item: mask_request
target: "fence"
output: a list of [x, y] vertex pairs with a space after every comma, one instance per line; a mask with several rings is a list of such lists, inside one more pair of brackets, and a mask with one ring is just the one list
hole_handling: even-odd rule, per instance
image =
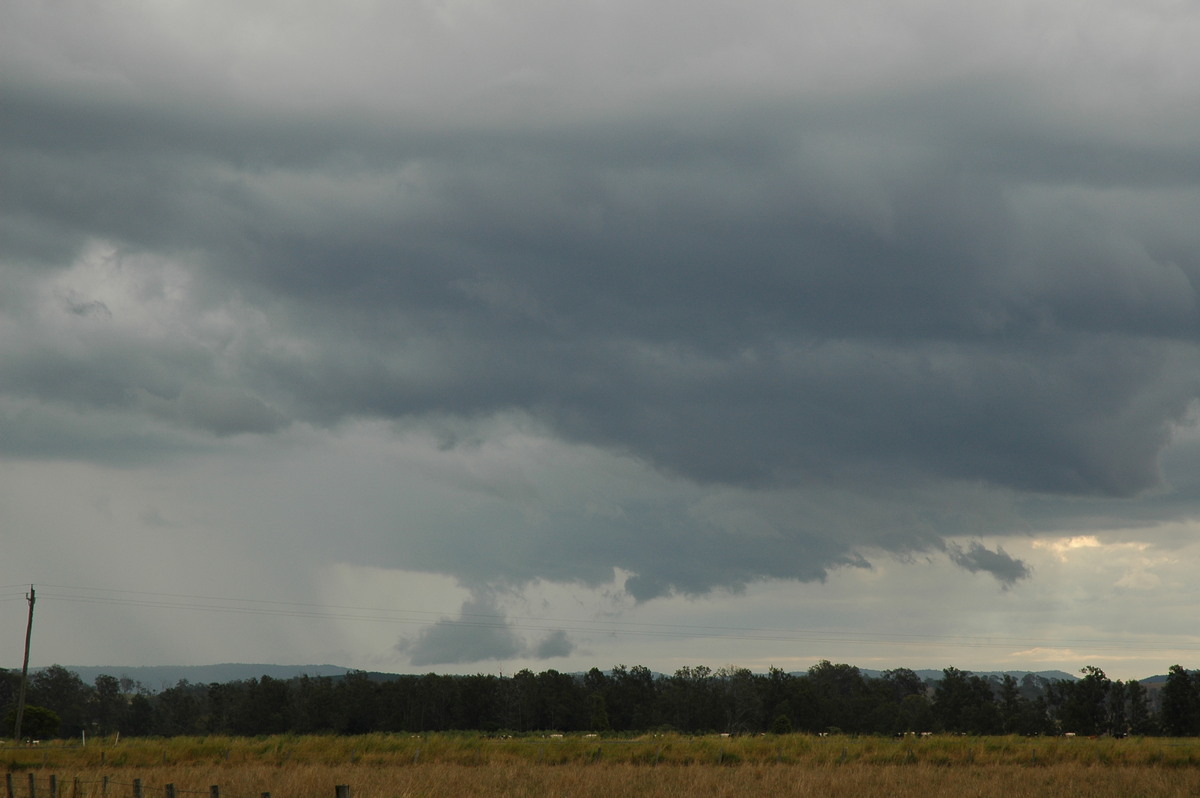
[[[99, 787], [98, 798], [152, 798], [156, 791], [164, 798], [179, 798], [186, 795], [206, 795], [210, 798], [223, 798], [219, 785], [211, 785], [207, 791], [177, 789], [176, 785], [169, 783], [160, 787], [144, 786], [140, 778], [128, 783], [114, 781], [105, 775], [99, 782], [72, 778], [68, 794], [64, 795], [60, 790], [60, 782], [56, 774], [50, 774], [46, 780], [46, 792], [39, 791], [36, 775], [31, 772], [28, 776], [28, 786], [26, 798], [94, 798], [97, 794], [93, 788], [89, 793], [89, 788]], [[13, 773], [9, 771], [6, 775], [6, 798], [19, 798]], [[335, 785], [333, 798], [350, 798], [350, 785]], [[259, 798], [271, 798], [271, 792], [262, 792]], [[224, 798], [247, 798], [226, 793]]]

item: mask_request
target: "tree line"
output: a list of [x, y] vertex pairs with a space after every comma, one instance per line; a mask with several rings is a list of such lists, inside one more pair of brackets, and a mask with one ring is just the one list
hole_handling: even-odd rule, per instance
[[[1163, 686], [1151, 690], [1137, 681], [1110, 680], [1099, 667], [1084, 667], [1078, 680], [1051, 680], [1035, 675], [986, 677], [949, 667], [931, 681], [904, 667], [870, 677], [851, 665], [822, 661], [801, 674], [774, 669], [760, 675], [743, 668], [683, 667], [670, 676], [655, 674], [645, 667], [619, 665], [606, 672], [596, 668], [581, 674], [523, 670], [513, 675], [383, 675], [358, 671], [335, 677], [262, 678], [208, 685], [183, 681], [156, 693], [126, 678], [102, 675], [90, 686], [75, 673], [55, 664], [30, 676], [23, 727], [26, 736], [44, 738], [117, 733], [128, 736], [233, 735], [450, 731], [455, 730], [531, 732], [540, 730], [610, 732], [673, 730], [681, 732], [895, 734], [930, 732], [1039, 735], [1200, 735], [1200, 674], [1173, 665]], [[0, 710], [11, 735], [20, 677], [18, 672], [0, 670]]]

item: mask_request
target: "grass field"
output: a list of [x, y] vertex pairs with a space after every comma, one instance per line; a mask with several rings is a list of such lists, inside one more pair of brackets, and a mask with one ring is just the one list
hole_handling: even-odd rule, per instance
[[210, 786], [218, 785], [221, 798], [334, 798], [336, 785], [349, 785], [352, 798], [395, 798], [406, 796], [593, 796], [597, 798], [759, 794], [845, 796], [881, 795], [898, 796], [1147, 796], [1200, 795], [1200, 740], [1160, 738], [1090, 739], [991, 737], [942, 737], [902, 740], [794, 735], [736, 738], [667, 735], [618, 738], [532, 736], [498, 739], [469, 734], [415, 736], [204, 738], [89, 740], [86, 746], [48, 745], [0, 749], [0, 766], [10, 777], [14, 798], [28, 798], [31, 775], [37, 798], [51, 798], [49, 777], [54, 776], [58, 798], [134, 798], [135, 779], [141, 784], [142, 798], [165, 798], [168, 784], [179, 798], [210, 795]]

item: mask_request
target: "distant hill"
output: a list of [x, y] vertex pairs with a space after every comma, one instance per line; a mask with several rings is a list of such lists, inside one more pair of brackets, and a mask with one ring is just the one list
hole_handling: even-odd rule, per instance
[[[1031, 674], [1049, 681], [1076, 681], [1080, 677], [1060, 670], [1038, 671], [1010, 670], [1008, 671], [969, 671], [973, 675], [988, 678], [993, 676], [999, 678], [1007, 674], [1013, 676], [1018, 682], [1026, 676]], [[913, 672], [923, 680], [928, 681], [940, 681], [943, 677], [943, 671], [939, 669], [920, 669]], [[880, 678], [885, 671], [859, 669], [864, 676], [874, 678]]]
[[[314, 677], [320, 676], [341, 677], [354, 669], [331, 665], [290, 665], [223, 663], [222, 664], [189, 666], [62, 666], [78, 675], [85, 683], [93, 684], [97, 676], [106, 675], [129, 679], [140, 684], [144, 689], [156, 693], [173, 686], [182, 680], [198, 684], [221, 683], [247, 680], [264, 676], [284, 680], [306, 675]], [[1037, 671], [1012, 670], [1008, 671], [971, 671], [973, 675], [989, 678], [1009, 674], [1019, 681], [1030, 674], [1048, 681], [1076, 681], [1078, 676], [1059, 670]], [[941, 669], [918, 669], [913, 672], [925, 682], [938, 682], [944, 674]], [[367, 672], [367, 677], [374, 681], [388, 681], [399, 677], [397, 673]], [[1167, 679], [1164, 674], [1139, 680], [1149, 687], [1160, 686]], [[885, 671], [859, 668], [863, 677], [880, 678]], [[806, 671], [798, 671], [792, 675], [804, 675]], [[666, 675], [655, 673], [657, 679]]]
[[332, 665], [296, 665], [292, 666], [265, 664], [222, 663], [212, 665], [190, 666], [62, 666], [75, 673], [86, 683], [93, 684], [98, 675], [109, 675], [118, 678], [129, 678], [151, 692], [159, 692], [175, 685], [182, 680], [201, 684], [233, 682], [266, 676], [285, 680], [304, 675], [313, 676], [342, 676], [351, 669]]

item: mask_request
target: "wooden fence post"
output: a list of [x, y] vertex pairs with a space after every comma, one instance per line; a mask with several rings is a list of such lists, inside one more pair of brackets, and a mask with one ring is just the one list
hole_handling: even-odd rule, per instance
[[31, 771], [28, 775], [29, 789], [29, 798], [36, 798], [36, 783], [34, 774]]
[[140, 778], [135, 778], [132, 783], [133, 791], [133, 798], [142, 798], [142, 786]]
[[210, 798], [219, 798], [220, 791], [218, 785], [210, 785]]
[[58, 798], [58, 787], [56, 774], [50, 774], [49, 779], [49, 788], [50, 798]]
[[166, 798], [175, 798], [176, 795], [175, 786], [172, 782], [165, 785], [164, 792]]
[[5, 773], [6, 779], [6, 784], [7, 798], [15, 798], [15, 795], [13, 781], [13, 776], [11, 772]]
[[349, 785], [335, 785], [335, 798], [350, 798], [350, 789]]
[[72, 785], [72, 798], [79, 798], [79, 777], [74, 777]]
[[108, 792], [109, 776], [103, 774], [101, 784], [101, 794], [102, 798], [107, 798]]

